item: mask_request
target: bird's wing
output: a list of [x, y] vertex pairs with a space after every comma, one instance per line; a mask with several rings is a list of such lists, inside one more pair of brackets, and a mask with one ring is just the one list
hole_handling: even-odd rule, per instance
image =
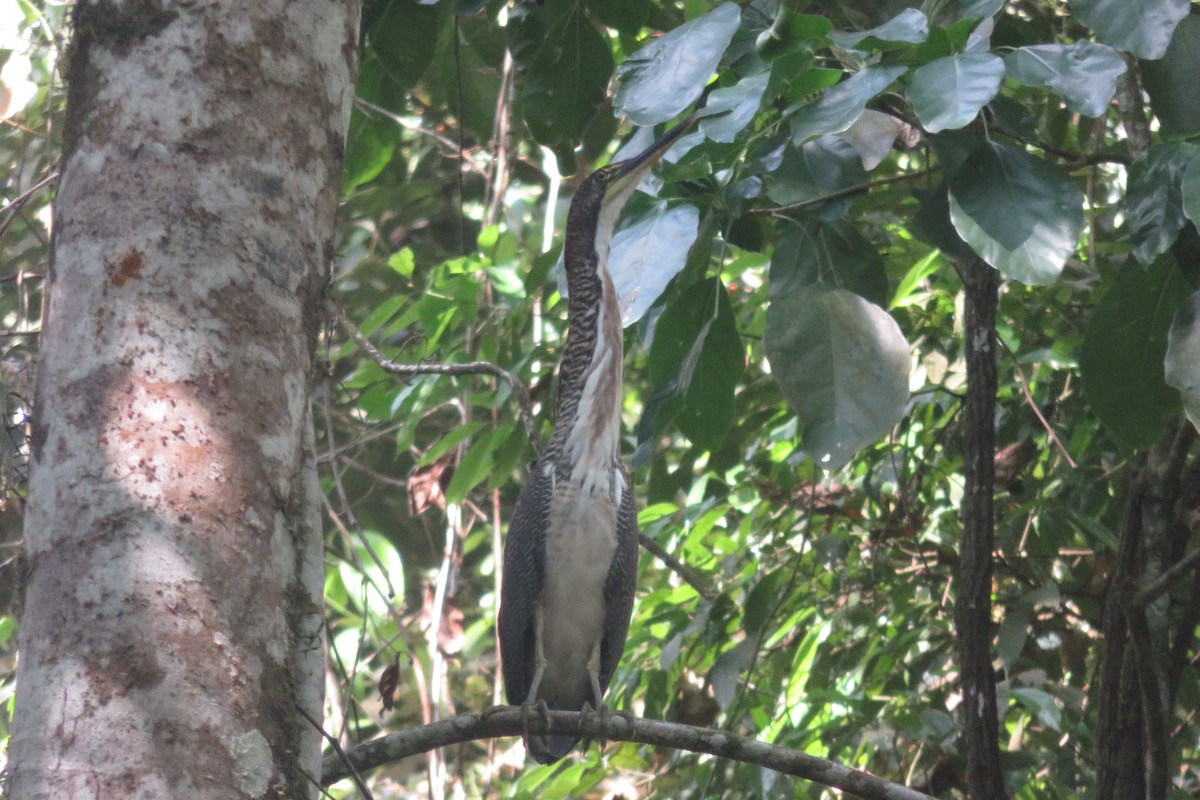
[[537, 462], [519, 496], [505, 542], [503, 566], [503, 578], [498, 623], [502, 668], [507, 698], [510, 704], [520, 704], [526, 701], [533, 675], [534, 637], [534, 607], [543, 585], [545, 543], [553, 484], [551, 477], [546, 474]]
[[601, 687], [606, 690], [617, 664], [622, 656], [634, 603], [636, 588], [638, 553], [638, 540], [636, 508], [632, 485], [627, 471], [622, 466], [621, 473], [623, 488], [617, 516], [617, 547], [606, 580], [604, 591], [606, 610], [605, 631], [601, 649]]

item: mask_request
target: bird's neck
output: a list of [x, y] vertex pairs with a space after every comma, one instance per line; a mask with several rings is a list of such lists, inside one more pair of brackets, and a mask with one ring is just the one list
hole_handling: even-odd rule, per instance
[[594, 251], [582, 253], [567, 246], [565, 254], [569, 299], [568, 303], [569, 323], [567, 341], [560, 370], [557, 413], [550, 448], [560, 477], [581, 479], [594, 474], [609, 474], [618, 461], [623, 370], [623, 340], [619, 306], [613, 284], [606, 267]]

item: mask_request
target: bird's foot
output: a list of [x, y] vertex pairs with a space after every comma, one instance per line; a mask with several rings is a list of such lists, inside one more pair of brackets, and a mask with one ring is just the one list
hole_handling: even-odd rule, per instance
[[530, 736], [529, 729], [529, 721], [531, 713], [536, 713], [541, 721], [543, 731], [548, 729], [550, 722], [548, 705], [544, 699], [540, 699], [527, 701], [520, 706], [523, 739], [527, 742]]
[[[585, 702], [580, 710], [581, 720], [581, 729], [591, 717], [598, 715], [601, 721], [601, 735], [597, 738], [597, 742], [600, 752], [604, 751], [607, 741], [603, 734], [603, 723], [607, 717], [611, 712], [604, 703], [601, 703], [598, 709], [594, 709], [589, 702]], [[590, 737], [585, 740], [584, 750], [586, 750], [592, 739]]]

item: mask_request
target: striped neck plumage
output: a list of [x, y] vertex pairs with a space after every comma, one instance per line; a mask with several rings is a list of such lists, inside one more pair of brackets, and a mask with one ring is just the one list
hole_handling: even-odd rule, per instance
[[623, 372], [623, 340], [619, 306], [611, 277], [593, 241], [571, 241], [569, 236], [564, 251], [569, 291], [569, 321], [567, 341], [560, 370], [558, 406], [550, 452], [554, 457], [558, 475], [586, 485], [590, 476], [610, 473], [609, 468], [618, 460]]

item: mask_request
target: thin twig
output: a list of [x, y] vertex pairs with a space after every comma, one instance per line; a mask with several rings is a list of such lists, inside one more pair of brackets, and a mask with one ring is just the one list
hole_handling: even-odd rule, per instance
[[473, 361], [456, 364], [425, 363], [421, 364], [402, 364], [389, 359], [334, 306], [331, 310], [336, 321], [372, 359], [383, 370], [392, 374], [409, 377], [425, 374], [455, 376], [483, 374], [498, 378], [508, 383], [519, 406], [521, 418], [530, 440], [539, 456], [541, 452], [541, 444], [532, 410], [532, 404], [528, 391], [522, 381], [506, 369], [489, 362]]
[[1011, 358], [1014, 369], [1023, 391], [1027, 403], [1038, 419], [1052, 441], [1064, 457], [1072, 469], [1077, 468], [1077, 465], [1057, 435], [1055, 431], [1046, 419], [1032, 396], [1031, 389], [1014, 353], [1001, 336], [997, 336], [997, 340]]
[[316, 720], [300, 705], [296, 703], [296, 708], [331, 746], [339, 762], [347, 768], [349, 777], [353, 779], [361, 794], [368, 800], [374, 800], [373, 795], [367, 787], [355, 764], [350, 760], [337, 739], [324, 730], [323, 726]]
[[708, 601], [716, 599], [716, 593], [702, 581], [694, 571], [673, 556], [660, 545], [640, 531], [638, 535], [640, 545], [658, 558], [670, 569], [693, 588], [703, 598]]
[[[933, 800], [927, 794], [835, 762], [725, 731], [613, 713], [558, 711], [524, 713], [521, 707], [508, 706], [490, 709], [481, 714], [467, 713], [429, 725], [393, 733], [352, 747], [347, 754], [351, 764], [365, 771], [429, 749], [482, 739], [523, 734], [580, 736], [599, 741], [627, 741], [709, 754], [782, 772], [868, 800]], [[333, 755], [324, 759], [322, 782], [327, 785], [349, 776], [343, 762]]]
[[912, 179], [928, 176], [940, 168], [934, 167], [870, 181], [843, 188], [824, 195], [795, 203], [771, 208], [759, 208], [747, 210], [747, 215], [761, 215], [782, 216], [787, 212], [805, 209], [848, 196], [867, 192], [874, 188]]
[[1196, 548], [1135, 593], [1132, 598], [1132, 605], [1137, 608], [1143, 607], [1169, 588], [1172, 583], [1200, 563], [1200, 548]]
[[38, 191], [45, 186], [57, 180], [60, 173], [56, 171], [50, 174], [16, 197], [0, 209], [0, 216], [11, 212], [11, 216], [0, 224], [0, 237], [4, 236], [16, 217], [16, 212]]

